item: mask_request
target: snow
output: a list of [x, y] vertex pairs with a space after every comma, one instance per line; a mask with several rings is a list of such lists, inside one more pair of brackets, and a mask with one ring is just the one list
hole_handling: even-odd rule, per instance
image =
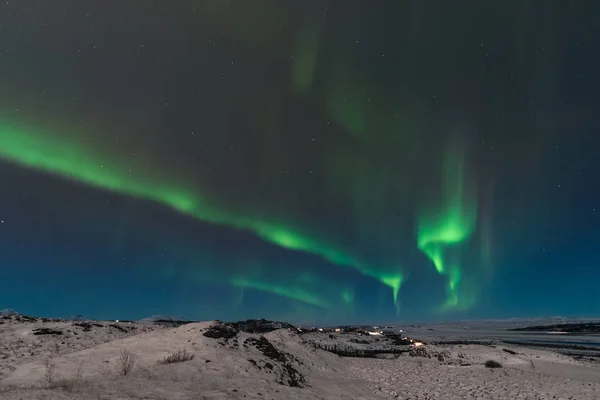
[[[440, 333], [421, 328], [421, 336], [414, 336], [426, 344], [420, 347], [396, 346], [407, 350], [384, 358], [355, 358], [341, 357], [321, 349], [320, 345], [360, 346], [388, 350], [395, 346], [383, 336], [359, 336], [352, 334], [323, 332], [300, 334], [294, 329], [285, 328], [266, 333], [250, 333], [217, 321], [195, 322], [175, 327], [132, 322], [46, 320], [9, 315], [0, 317], [0, 398], [4, 400], [29, 399], [363, 399], [560, 399], [576, 398], [581, 400], [600, 398], [600, 364], [548, 351], [501, 345], [463, 345], [429, 344], [426, 332], [433, 336]], [[172, 364], [159, 363], [168, 355], [182, 350], [194, 355], [192, 360]], [[135, 356], [134, 366], [126, 376], [120, 372], [121, 357], [125, 349]], [[492, 369], [483, 366], [486, 360], [497, 360], [504, 367]]]

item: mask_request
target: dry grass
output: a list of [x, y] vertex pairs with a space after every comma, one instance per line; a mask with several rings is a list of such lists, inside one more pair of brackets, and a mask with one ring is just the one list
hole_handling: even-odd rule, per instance
[[158, 361], [159, 364], [169, 364], [185, 362], [194, 359], [194, 355], [193, 354], [188, 352], [184, 349], [185, 350], [180, 350], [173, 353], [164, 357], [164, 358]]
[[59, 389], [63, 390], [67, 392], [73, 392], [77, 389], [79, 389], [85, 386], [85, 382], [83, 380], [75, 378], [64, 378], [60, 377], [56, 379], [50, 384], [46, 386], [49, 389]]

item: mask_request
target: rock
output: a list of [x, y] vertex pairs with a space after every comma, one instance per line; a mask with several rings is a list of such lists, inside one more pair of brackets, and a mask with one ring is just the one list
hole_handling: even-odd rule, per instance
[[280, 329], [297, 329], [292, 325], [286, 322], [272, 321], [261, 319], [255, 319], [249, 320], [236, 322], [231, 324], [241, 331], [249, 333], [266, 333], [274, 331]]

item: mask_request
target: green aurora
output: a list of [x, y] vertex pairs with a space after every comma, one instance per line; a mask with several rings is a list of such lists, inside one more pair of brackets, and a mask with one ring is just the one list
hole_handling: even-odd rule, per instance
[[[403, 278], [401, 273], [363, 265], [352, 255], [340, 249], [331, 247], [281, 222], [254, 218], [250, 215], [232, 213], [218, 206], [215, 199], [205, 195], [192, 185], [183, 185], [168, 178], [157, 169], [149, 170], [143, 162], [123, 161], [81, 140], [72, 139], [61, 141], [41, 130], [37, 131], [12, 123], [3, 122], [0, 126], [0, 155], [5, 159], [19, 165], [77, 181], [95, 187], [121, 194], [160, 203], [177, 211], [203, 221], [249, 231], [265, 240], [287, 249], [315, 254], [336, 265], [354, 268], [360, 272], [376, 279], [393, 290], [393, 299], [397, 298]], [[315, 293], [316, 287], [295, 282], [293, 276], [285, 283], [271, 284], [268, 278], [254, 279], [242, 276], [229, 278], [231, 285], [260, 289], [326, 308], [334, 305]], [[351, 302], [350, 289], [339, 289], [340, 297], [345, 305]]]
[[600, 223], [599, 136], [600, 119], [596, 110], [599, 24], [594, 20], [600, 3], [588, 2], [516, 2], [434, 3], [411, 1], [286, 1], [122, 2], [115, 6], [94, 7], [75, 0], [52, 2], [4, 2], [0, 20], [0, 195], [0, 263], [7, 286], [0, 293], [0, 307], [51, 317], [81, 314], [95, 319], [142, 318], [155, 314], [226, 320], [262, 318], [306, 324], [395, 324], [529, 316], [597, 316], [600, 304], [594, 285], [599, 280], [597, 232]]
[[[54, 130], [51, 135], [41, 124], [26, 124], [21, 120], [0, 120], [0, 155], [6, 160], [24, 167], [41, 171], [119, 194], [155, 202], [201, 221], [251, 232], [264, 240], [286, 249], [314, 254], [333, 264], [352, 269], [372, 278], [391, 289], [393, 301], [399, 311], [399, 293], [409, 274], [410, 266], [388, 260], [366, 261], [360, 254], [332, 237], [282, 217], [276, 217], [264, 211], [250, 210], [212, 192], [209, 185], [183, 178], [169, 164], [149, 162], [141, 157], [124, 157], [102, 142], [102, 136], [81, 135], [71, 132], [60, 134]], [[319, 96], [321, 110], [354, 141], [354, 145], [336, 146], [335, 153], [324, 158], [324, 175], [330, 184], [329, 190], [354, 203], [355, 217], [363, 218], [364, 210], [376, 211], [386, 208], [375, 200], [365, 201], [364, 188], [385, 193], [390, 183], [386, 172], [397, 167], [395, 158], [403, 158], [408, 167], [412, 161], [410, 149], [416, 144], [415, 129], [406, 118], [398, 118], [398, 107], [391, 113], [384, 100], [370, 95], [377, 92], [350, 67], [351, 61], [338, 51], [327, 59], [319, 58], [321, 30], [312, 25], [300, 30], [296, 38], [296, 49], [290, 65], [291, 90], [301, 99], [313, 96]], [[464, 154], [449, 146], [443, 166], [442, 194], [441, 203], [420, 210], [417, 216], [417, 246], [448, 281], [448, 296], [444, 309], [467, 308], [474, 305], [474, 297], [461, 296], [463, 269], [458, 251], [475, 231], [478, 204], [469, 193], [464, 172]], [[331, 282], [326, 296], [314, 275], [309, 280], [290, 272], [276, 279], [263, 271], [236, 273], [225, 276], [195, 276], [199, 281], [216, 279], [241, 288], [251, 288], [276, 294], [322, 308], [349, 306], [354, 302], [353, 288]], [[384, 149], [390, 153], [378, 158], [360, 157], [365, 146], [373, 148], [375, 154]], [[326, 74], [326, 83], [321, 92], [315, 87], [319, 73]], [[405, 197], [407, 188], [398, 183], [399, 189]], [[365, 237], [374, 232], [358, 232]]]
[[445, 307], [450, 308], [459, 307], [463, 309], [471, 305], [463, 302], [460, 295], [461, 269], [460, 254], [457, 254], [458, 247], [464, 246], [475, 230], [477, 215], [477, 203], [468, 186], [465, 174], [465, 163], [463, 154], [457, 149], [448, 149], [443, 165], [442, 178], [443, 185], [441, 205], [436, 209], [427, 209], [419, 215], [417, 247], [426, 254], [436, 268], [437, 272], [448, 277], [448, 297]]

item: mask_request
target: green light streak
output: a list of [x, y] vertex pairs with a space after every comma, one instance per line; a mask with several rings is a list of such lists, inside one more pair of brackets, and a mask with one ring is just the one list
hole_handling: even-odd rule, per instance
[[261, 280], [254, 280], [247, 278], [235, 278], [229, 282], [235, 286], [263, 291], [289, 298], [314, 306], [321, 308], [331, 309], [335, 309], [341, 306], [350, 306], [355, 298], [350, 291], [342, 291], [336, 292], [339, 296], [334, 300], [314, 292], [314, 286], [310, 287], [298, 283], [281, 285], [270, 283], [266, 283]]
[[[340, 249], [332, 247], [311, 237], [300, 230], [275, 221], [232, 213], [215, 204], [215, 200], [191, 185], [187, 185], [172, 179], [168, 172], [158, 166], [150, 168], [141, 161], [132, 158], [124, 160], [87, 143], [83, 137], [60, 140], [61, 136], [24, 128], [15, 124], [0, 123], [0, 155], [6, 160], [25, 167], [42, 171], [116, 193], [157, 202], [200, 220], [250, 231], [267, 241], [287, 249], [312, 253], [340, 266], [352, 267], [392, 288], [396, 299], [402, 279], [400, 274], [392, 278], [389, 272], [363, 266], [355, 257]], [[244, 283], [267, 291], [266, 286], [254, 281]], [[304, 293], [301, 297], [310, 298], [309, 293]], [[288, 295], [298, 297], [297, 291]], [[311, 302], [317, 301], [315, 296]], [[287, 292], [280, 290], [282, 294]]]
[[255, 218], [245, 215], [235, 215], [219, 207], [196, 190], [170, 179], [167, 174], [158, 175], [156, 169], [151, 170], [130, 160], [126, 161], [117, 159], [107, 154], [102, 154], [97, 150], [87, 148], [81, 141], [59, 141], [56, 135], [43, 134], [0, 123], [0, 154], [7, 160], [26, 167], [54, 174], [106, 190], [148, 200], [155, 201], [198, 219], [250, 231], [271, 242], [287, 249], [305, 251], [319, 255], [333, 263], [353, 266], [358, 264], [354, 258], [337, 249], [330, 248], [292, 228], [276, 222]]
[[229, 279], [229, 283], [235, 286], [259, 290], [268, 292], [293, 299], [319, 308], [336, 309], [353, 305], [354, 299], [354, 291], [339, 281], [335, 282], [328, 278], [316, 275], [309, 271], [298, 268], [290, 270], [282, 269], [269, 272], [258, 269]]
[[381, 282], [390, 287], [393, 289], [393, 295], [394, 303], [397, 303], [398, 299], [398, 296], [403, 280], [402, 276], [399, 274], [395, 275], [391, 275], [389, 276], [381, 275], [379, 277], [381, 281]]
[[419, 216], [417, 246], [432, 262], [439, 273], [448, 276], [448, 297], [444, 308], [461, 308], [469, 306], [462, 300], [459, 292], [461, 280], [461, 267], [460, 262], [453, 262], [450, 256], [455, 255], [458, 246], [463, 245], [474, 232], [477, 214], [477, 202], [470, 194], [465, 181], [464, 160], [461, 152], [453, 150], [447, 152], [443, 168], [442, 206], [438, 209], [428, 210]]
[[247, 288], [264, 291], [290, 298], [321, 308], [332, 308], [332, 304], [330, 302], [326, 301], [319, 296], [305, 289], [296, 287], [292, 288], [284, 286], [277, 286], [259, 281], [254, 281], [241, 278], [231, 280], [231, 284], [243, 288]]

